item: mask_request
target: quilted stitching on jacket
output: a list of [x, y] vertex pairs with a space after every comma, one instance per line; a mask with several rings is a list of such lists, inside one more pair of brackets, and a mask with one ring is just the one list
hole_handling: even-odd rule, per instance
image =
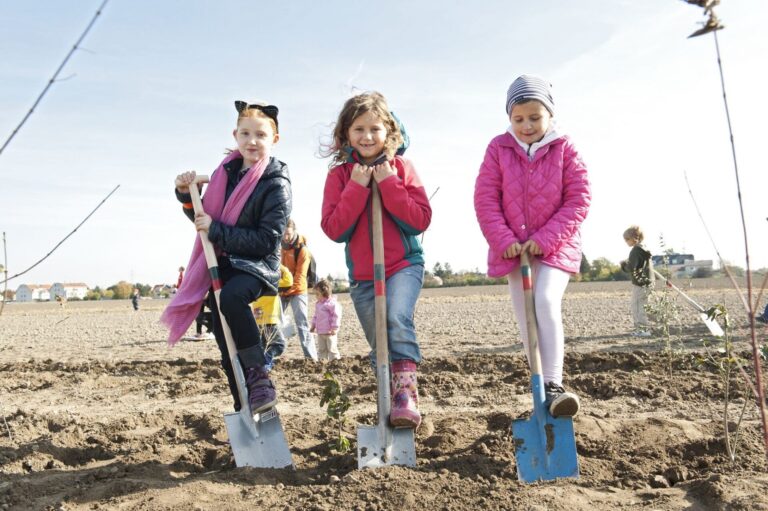
[[591, 197], [586, 167], [568, 137], [558, 138], [538, 150], [533, 160], [529, 162], [526, 154], [509, 133], [505, 133], [493, 139], [489, 145], [475, 185], [475, 208], [479, 224], [489, 244], [488, 272], [491, 277], [505, 276], [519, 266], [519, 259], [503, 259], [502, 254], [508, 246], [515, 242], [523, 243], [529, 239], [536, 241], [543, 251], [542, 263], [571, 272], [577, 272], [581, 261], [581, 247], [580, 226], [586, 217], [590, 205]]

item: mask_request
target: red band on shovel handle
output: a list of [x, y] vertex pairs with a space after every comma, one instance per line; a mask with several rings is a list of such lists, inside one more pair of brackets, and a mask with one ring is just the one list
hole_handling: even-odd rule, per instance
[[374, 264], [374, 288], [375, 296], [385, 296], [386, 292], [385, 273], [383, 264]]
[[219, 275], [218, 266], [209, 268], [209, 275], [210, 275], [214, 292], [221, 290], [222, 285], [221, 280]]
[[522, 282], [524, 291], [532, 289], [532, 280], [531, 269], [528, 264], [524, 264], [521, 269], [522, 277]]

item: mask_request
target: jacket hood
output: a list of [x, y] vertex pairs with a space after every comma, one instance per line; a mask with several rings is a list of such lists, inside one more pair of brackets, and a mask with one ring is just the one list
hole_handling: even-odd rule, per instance
[[559, 132], [557, 125], [556, 125], [553, 120], [547, 132], [541, 140], [532, 144], [527, 144], [518, 139], [513, 130], [511, 125], [507, 127], [507, 133], [509, 133], [517, 144], [526, 154], [529, 160], [533, 160], [537, 151], [542, 148], [555, 141], [563, 138], [563, 134]]

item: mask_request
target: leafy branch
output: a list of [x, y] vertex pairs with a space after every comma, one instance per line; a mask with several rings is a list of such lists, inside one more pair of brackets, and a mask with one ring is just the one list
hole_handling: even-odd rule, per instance
[[346, 422], [346, 413], [351, 406], [351, 402], [348, 396], [344, 391], [340, 383], [330, 371], [325, 371], [322, 382], [323, 390], [320, 405], [322, 407], [327, 405], [327, 415], [335, 421], [338, 428], [338, 436], [332, 443], [331, 448], [342, 453], [349, 451], [351, 447], [350, 440], [344, 435], [343, 428]]

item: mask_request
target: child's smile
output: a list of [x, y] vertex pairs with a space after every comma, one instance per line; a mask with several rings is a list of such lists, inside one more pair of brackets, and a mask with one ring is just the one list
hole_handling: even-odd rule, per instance
[[364, 163], [371, 163], [383, 152], [387, 135], [387, 130], [380, 118], [371, 112], [366, 112], [355, 118], [347, 133], [347, 137], [351, 146], [358, 152]]

